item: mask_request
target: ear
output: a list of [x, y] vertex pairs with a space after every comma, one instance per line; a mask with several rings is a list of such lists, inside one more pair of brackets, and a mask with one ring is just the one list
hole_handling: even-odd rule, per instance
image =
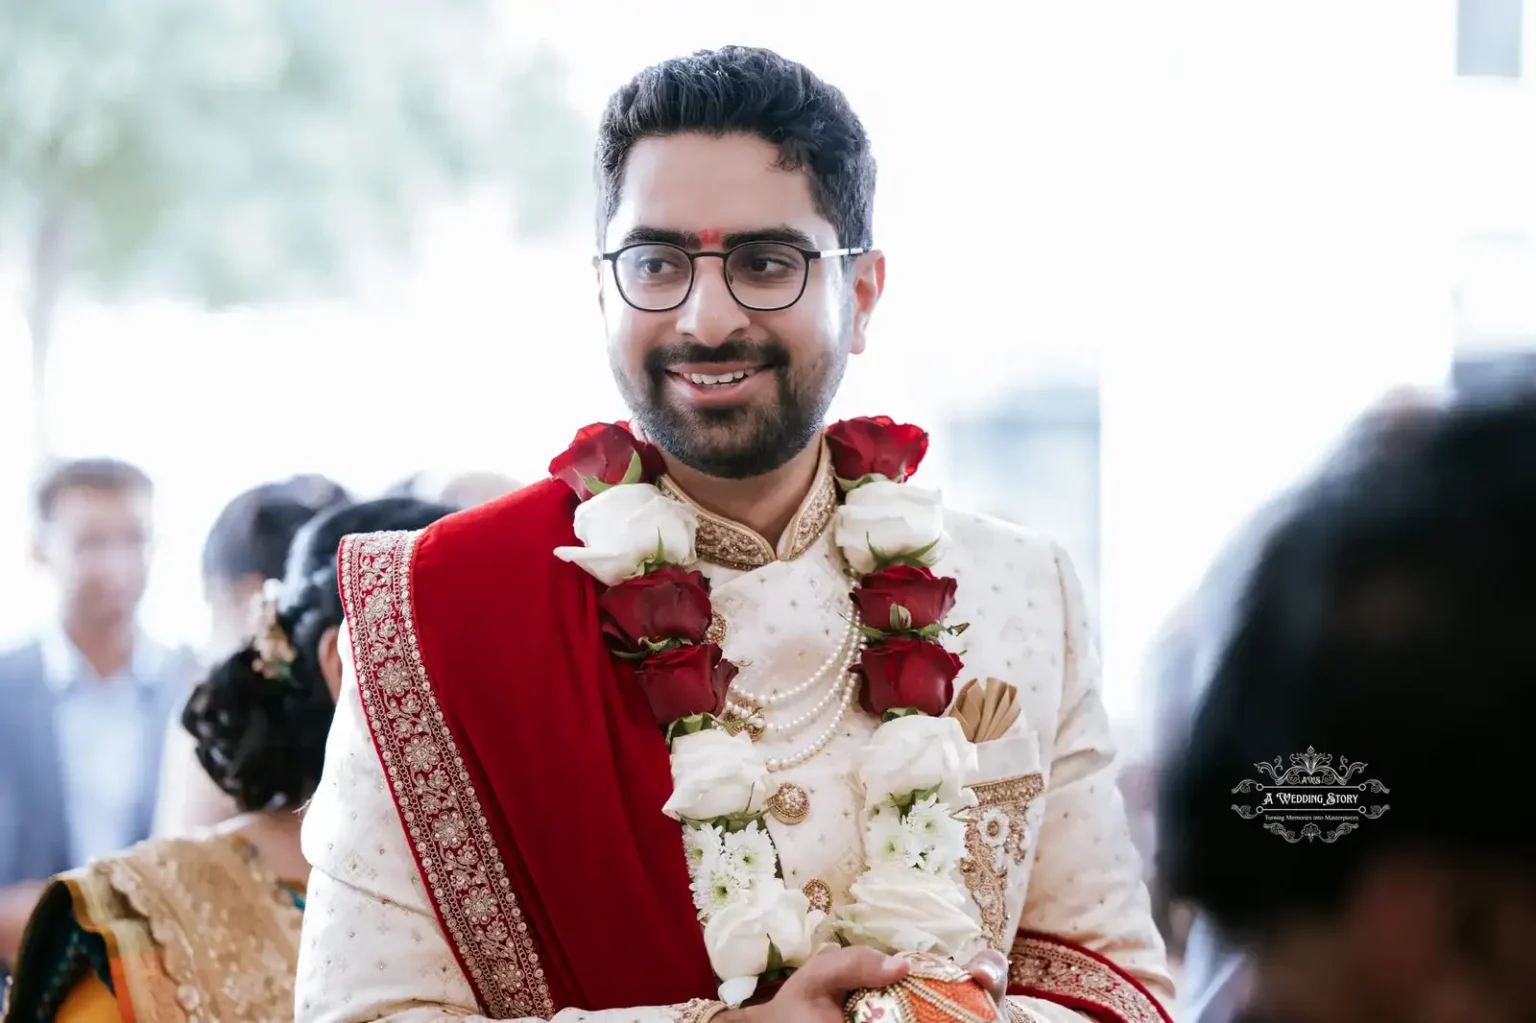
[[851, 354], [861, 354], [867, 346], [867, 329], [874, 310], [883, 292], [885, 283], [886, 261], [883, 253], [877, 250], [858, 257], [855, 267], [853, 281], [854, 300], [853, 305], [853, 326], [851, 348]]
[[343, 668], [339, 648], [339, 627], [333, 626], [325, 630], [319, 640], [317, 653], [321, 671], [333, 700], [338, 698], [343, 676]]
[[46, 525], [39, 523], [33, 529], [30, 547], [30, 553], [34, 564], [40, 567], [47, 567], [49, 560], [46, 548], [46, 540], [45, 535]]
[[593, 256], [594, 281], [600, 314], [605, 314], [605, 262], [601, 256]]

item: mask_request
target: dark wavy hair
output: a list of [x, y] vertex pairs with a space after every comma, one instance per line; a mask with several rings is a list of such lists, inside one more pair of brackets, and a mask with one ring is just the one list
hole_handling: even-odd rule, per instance
[[778, 148], [780, 169], [807, 172], [816, 208], [837, 230], [842, 246], [861, 247], [872, 245], [876, 165], [867, 132], [843, 93], [801, 65], [764, 48], [728, 46], [671, 59], [644, 70], [611, 96], [601, 119], [595, 157], [595, 175], [600, 195], [596, 236], [601, 247], [608, 224], [619, 207], [627, 161], [633, 148], [645, 139], [692, 132], [715, 136], [738, 133], [758, 136]]
[[[1536, 394], [1526, 390], [1493, 400], [1469, 400], [1426, 414], [1300, 494], [1266, 544], [1233, 610], [1234, 619], [1199, 711], [1164, 781], [1160, 824], [1160, 865], [1173, 896], [1196, 903], [1236, 940], [1257, 939], [1290, 919], [1309, 914], [1326, 918], [1341, 912], [1365, 871], [1395, 854], [1418, 854], [1483, 868], [1511, 863], [1529, 876], [1536, 861], [1536, 839], [1522, 813], [1531, 685], [1536, 663]], [[1292, 843], [1233, 812], [1235, 784], [1258, 775], [1254, 765], [1310, 749], [1369, 767], [1359, 780], [1379, 779], [1392, 793], [1368, 798], [1390, 809], [1333, 844]]]
[[258, 670], [259, 655], [254, 640], [223, 662], [194, 690], [182, 714], [182, 725], [196, 739], [198, 760], [214, 782], [246, 811], [294, 808], [309, 798], [319, 781], [334, 704], [320, 665], [319, 644], [328, 629], [342, 625], [343, 614], [336, 569], [337, 550], [343, 537], [358, 533], [422, 529], [455, 510], [447, 506], [404, 497], [379, 499], [336, 508], [309, 521], [294, 539], [275, 614], [294, 655], [286, 678], [271, 679]]
[[202, 574], [205, 581], [234, 582], [251, 575], [270, 580], [282, 577], [293, 538], [304, 524], [322, 512], [351, 502], [347, 491], [338, 484], [322, 475], [302, 475], [280, 482], [264, 483], [240, 493], [221, 510], [205, 541], [202, 552]]

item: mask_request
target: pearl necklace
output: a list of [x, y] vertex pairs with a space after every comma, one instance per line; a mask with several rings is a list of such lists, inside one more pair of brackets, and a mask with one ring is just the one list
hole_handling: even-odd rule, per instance
[[[849, 604], [848, 625], [842, 640], [810, 676], [791, 688], [761, 697], [736, 687], [727, 702], [728, 713], [734, 719], [743, 723], [756, 739], [770, 733], [780, 737], [795, 734], [820, 719], [828, 706], [835, 706], [834, 712], [821, 731], [808, 745], [787, 756], [770, 758], [766, 761], [769, 771], [780, 771], [804, 762], [819, 753], [834, 737], [852, 703], [857, 687], [852, 672], [866, 644], [856, 610]], [[825, 679], [830, 672], [836, 681], [826, 689], [813, 705], [794, 717], [781, 720], [769, 720], [765, 711], [784, 705], [810, 691]]]

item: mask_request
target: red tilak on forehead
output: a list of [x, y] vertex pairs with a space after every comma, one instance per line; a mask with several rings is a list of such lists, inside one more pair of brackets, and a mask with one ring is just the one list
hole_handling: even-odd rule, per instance
[[717, 245], [722, 241], [723, 233], [719, 228], [710, 228], [699, 231], [699, 238], [702, 245], [709, 246]]

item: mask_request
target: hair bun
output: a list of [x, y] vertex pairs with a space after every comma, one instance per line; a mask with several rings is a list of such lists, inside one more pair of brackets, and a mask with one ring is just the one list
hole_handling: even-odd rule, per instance
[[218, 666], [193, 691], [182, 713], [182, 725], [195, 739], [199, 762], [215, 784], [247, 810], [264, 810], [298, 806], [308, 798], [319, 775], [331, 708], [327, 689], [266, 677], [259, 668], [260, 656], [254, 645], [248, 645]]

